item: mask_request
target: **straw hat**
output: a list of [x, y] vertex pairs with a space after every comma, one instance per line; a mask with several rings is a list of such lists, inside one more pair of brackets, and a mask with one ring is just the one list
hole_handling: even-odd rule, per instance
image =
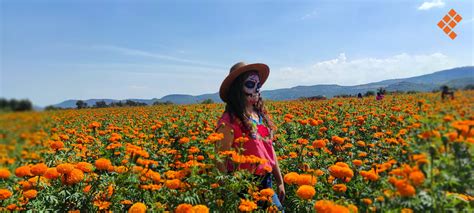
[[258, 73], [260, 80], [261, 85], [263, 85], [267, 79], [269, 75], [269, 67], [265, 64], [261, 63], [247, 64], [244, 62], [239, 62], [232, 66], [228, 75], [221, 84], [219, 92], [220, 98], [225, 102], [227, 102], [227, 98], [229, 89], [233, 81], [240, 75], [246, 72], [251, 71], [255, 71]]

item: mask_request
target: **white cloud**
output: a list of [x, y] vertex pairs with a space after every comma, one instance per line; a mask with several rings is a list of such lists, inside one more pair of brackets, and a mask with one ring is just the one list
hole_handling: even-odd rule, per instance
[[92, 48], [100, 50], [112, 51], [120, 54], [127, 55], [144, 57], [174, 62], [177, 62], [185, 64], [189, 64], [208, 67], [220, 68], [224, 68], [224, 66], [213, 64], [206, 62], [194, 60], [192, 60], [176, 57], [163, 54], [150, 52], [148, 51], [128, 48], [116, 46], [108, 45], [97, 45], [92, 47]]
[[306, 67], [283, 67], [272, 71], [267, 89], [291, 87], [299, 85], [333, 84], [346, 85], [356, 85], [390, 79], [412, 77], [454, 67], [458, 65], [455, 60], [441, 53], [437, 53], [421, 55], [413, 55], [404, 53], [384, 58], [372, 58], [348, 59], [345, 53], [341, 53], [337, 58], [318, 62]]
[[430, 1], [427, 1], [423, 2], [423, 4], [418, 7], [418, 10], [428, 10], [434, 8], [443, 8], [445, 6], [445, 2], [442, 0], [434, 0]]
[[461, 24], [466, 25], [464, 24], [469, 24], [473, 22], [474, 22], [474, 17], [470, 19], [465, 19], [461, 20]]
[[311, 11], [313, 12], [308, 13], [301, 17], [301, 20], [304, 20], [309, 19], [314, 17], [318, 14], [316, 10]]

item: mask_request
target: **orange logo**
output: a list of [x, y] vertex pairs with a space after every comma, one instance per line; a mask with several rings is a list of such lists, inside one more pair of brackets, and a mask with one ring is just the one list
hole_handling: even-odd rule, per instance
[[438, 23], [438, 27], [441, 28], [453, 41], [457, 36], [457, 34], [453, 31], [452, 31], [455, 26], [462, 20], [462, 17], [453, 9], [451, 9], [448, 13], [448, 14], [443, 17]]

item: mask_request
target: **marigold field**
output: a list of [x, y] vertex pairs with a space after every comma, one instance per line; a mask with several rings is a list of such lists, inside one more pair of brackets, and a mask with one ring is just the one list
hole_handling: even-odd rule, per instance
[[[229, 158], [236, 164], [247, 162], [258, 164], [265, 160], [249, 156], [241, 156], [239, 149], [216, 154], [214, 144], [224, 136], [214, 133], [215, 125], [224, 108], [223, 104], [160, 106], [71, 110], [0, 114], [0, 211], [17, 210], [76, 212], [116, 211], [143, 212], [276, 212], [276, 207], [271, 205], [264, 209], [256, 205], [257, 201], [270, 203], [273, 190], [258, 190], [249, 171], [239, 171], [232, 174], [220, 174], [213, 161]], [[464, 91], [455, 93], [455, 99], [442, 101], [438, 93], [388, 95], [381, 102], [370, 98], [352, 98], [317, 101], [286, 101], [266, 103], [268, 111], [278, 128], [274, 142], [286, 188], [286, 199], [284, 203], [286, 212], [433, 212], [459, 211], [472, 212], [474, 199], [473, 151], [474, 135], [474, 91]], [[247, 141], [239, 139], [238, 144]]]

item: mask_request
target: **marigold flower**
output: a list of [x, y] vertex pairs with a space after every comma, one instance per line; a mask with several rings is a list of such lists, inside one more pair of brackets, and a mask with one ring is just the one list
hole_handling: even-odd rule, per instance
[[7, 189], [0, 189], [0, 200], [3, 200], [7, 199], [13, 195], [13, 193]]
[[29, 190], [28, 190], [23, 193], [23, 194], [26, 198], [31, 199], [35, 198], [37, 195], [37, 191], [33, 189]]
[[367, 198], [363, 198], [362, 201], [364, 203], [368, 205], [371, 205], [373, 203], [371, 199]]
[[329, 170], [332, 176], [339, 178], [346, 178], [344, 177], [352, 178], [354, 174], [352, 170], [349, 168], [347, 164], [340, 162], [336, 163], [336, 164], [329, 167]]
[[179, 143], [182, 144], [189, 143], [190, 141], [191, 140], [187, 137], [184, 137], [179, 139]]
[[245, 212], [250, 212], [256, 209], [257, 209], [257, 204], [254, 202], [249, 200], [241, 199], [240, 205], [239, 206], [239, 210]]
[[314, 148], [322, 148], [326, 146], [326, 141], [323, 139], [319, 139], [321, 140], [317, 140], [313, 141], [313, 144], [312, 144]]
[[335, 143], [340, 145], [344, 143], [345, 139], [338, 136], [332, 136], [331, 141]]
[[31, 167], [31, 169], [30, 169], [32, 174], [38, 176], [40, 176], [44, 174], [48, 168], [46, 164], [42, 163], [38, 163], [40, 164], [37, 164]]
[[88, 193], [91, 189], [92, 186], [90, 185], [88, 185], [84, 187], [83, 190], [84, 193]]
[[42, 175], [46, 178], [49, 179], [55, 179], [59, 177], [60, 175], [60, 174], [57, 170], [57, 169], [53, 167], [54, 168], [48, 168], [44, 174]]
[[197, 205], [192, 207], [192, 212], [195, 213], [209, 213], [209, 208], [207, 206], [203, 205]]
[[317, 213], [330, 213], [334, 204], [332, 201], [326, 200], [320, 200], [316, 202], [315, 201], [314, 208]]
[[263, 196], [269, 197], [273, 196], [274, 192], [274, 190], [270, 188], [268, 188], [260, 190], [260, 194]]
[[192, 213], [192, 208], [194, 207], [190, 204], [180, 204], [180, 206], [179, 204], [175, 210], [175, 213]]
[[16, 168], [15, 173], [16, 176], [19, 177], [32, 176], [30, 168], [30, 166], [26, 165], [27, 166], [23, 166]]
[[116, 172], [120, 174], [124, 173], [128, 171], [127, 167], [123, 166], [117, 166], [119, 167], [114, 167], [115, 171]]
[[299, 175], [296, 181], [296, 184], [301, 186], [302, 185], [315, 185], [317, 181], [317, 178], [309, 174], [303, 174]]
[[61, 173], [62, 174], [68, 174], [74, 169], [74, 165], [73, 165], [69, 163], [62, 163], [64, 164], [59, 164], [56, 168], [57, 172]]
[[7, 210], [11, 211], [18, 210], [17, 207], [17, 205], [15, 204], [11, 204], [6, 207], [7, 209]]
[[420, 171], [414, 171], [409, 174], [409, 178], [414, 185], [417, 186], [422, 185], [425, 179], [425, 178], [424, 174]]
[[32, 188], [33, 187], [31, 183], [28, 181], [19, 181], [18, 184], [21, 185], [22, 189], [25, 191]]
[[84, 178], [84, 173], [79, 169], [73, 169], [67, 176], [66, 182], [69, 184], [75, 184], [81, 182]]
[[337, 185], [333, 185], [332, 189], [337, 192], [345, 192], [347, 190], [347, 186], [344, 184], [335, 184]]
[[364, 163], [360, 160], [356, 159], [352, 161], [353, 164], [357, 166], [360, 166]]
[[295, 172], [291, 172], [287, 174], [284, 177], [284, 182], [290, 185], [296, 183], [297, 179], [298, 181], [299, 174]]
[[170, 188], [171, 189], [178, 189], [180, 187], [181, 183], [182, 182], [178, 179], [173, 179], [171, 180], [167, 180], [165, 183], [166, 187]]
[[396, 180], [395, 182], [395, 186], [397, 190], [403, 198], [404, 197], [408, 197], [413, 196], [417, 193], [416, 192], [415, 188], [411, 185], [405, 180]]
[[358, 210], [357, 206], [353, 205], [354, 204], [350, 204], [346, 207], [349, 209], [350, 213], [357, 213], [358, 211]]
[[11, 175], [10, 171], [7, 169], [3, 168], [1, 169], [0, 170], [0, 179], [8, 179]]
[[94, 166], [91, 164], [87, 162], [80, 162], [75, 165], [75, 168], [79, 169], [84, 172], [89, 173], [93, 171], [94, 171]]
[[105, 201], [97, 200], [93, 202], [94, 206], [96, 206], [100, 209], [98, 210], [104, 210], [108, 209], [111, 204], [111, 202]]
[[88, 127], [92, 129], [94, 129], [99, 127], [102, 125], [98, 122], [96, 121], [92, 121], [94, 122], [90, 123]]
[[64, 147], [64, 143], [61, 141], [53, 141], [50, 143], [50, 147], [55, 150], [56, 150], [60, 149]]
[[306, 200], [310, 199], [314, 196], [316, 192], [314, 188], [314, 187], [307, 185], [303, 185], [299, 187], [296, 193], [299, 198]]
[[249, 138], [247, 137], [242, 136], [237, 138], [233, 141], [236, 143], [240, 144], [241, 143], [245, 143], [249, 141]]
[[95, 161], [95, 165], [98, 170], [108, 170], [112, 165], [109, 159], [101, 158]]
[[224, 134], [222, 133], [212, 133], [208, 136], [207, 140], [208, 138], [209, 142], [214, 142], [222, 140], [224, 138]]
[[138, 203], [133, 204], [128, 211], [130, 213], [145, 213], [147, 209], [147, 206], [144, 204], [140, 202], [136, 202]]
[[369, 171], [362, 171], [360, 172], [361, 176], [363, 176], [367, 181], [367, 179], [373, 181], [377, 181], [379, 178], [379, 176], [373, 169]]

